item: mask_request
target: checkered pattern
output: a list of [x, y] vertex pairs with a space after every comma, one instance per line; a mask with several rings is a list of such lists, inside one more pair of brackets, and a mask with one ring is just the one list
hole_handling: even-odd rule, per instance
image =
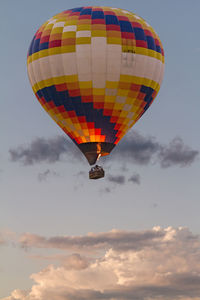
[[163, 76], [164, 68], [164, 54], [162, 45], [158, 36], [149, 24], [136, 15], [122, 9], [105, 7], [81, 7], [65, 11], [55, 16], [42, 25], [33, 37], [28, 53], [28, 74], [34, 93], [43, 107], [71, 139], [77, 144], [96, 142], [103, 142], [117, 144], [120, 140], [149, 107], [158, 93]]

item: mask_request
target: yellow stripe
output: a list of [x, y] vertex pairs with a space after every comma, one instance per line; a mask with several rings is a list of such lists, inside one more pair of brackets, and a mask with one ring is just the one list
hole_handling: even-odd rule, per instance
[[141, 47], [136, 47], [135, 49], [135, 53], [138, 54], [144, 55], [152, 57], [154, 57], [159, 60], [163, 62], [164, 64], [164, 56], [162, 56], [162, 54], [153, 50]]
[[63, 28], [64, 26], [60, 27], [56, 27], [52, 28], [51, 34], [62, 33], [63, 32]]
[[67, 76], [54, 77], [44, 80], [41, 81], [36, 83], [32, 88], [35, 94], [37, 91], [43, 88], [51, 86], [57, 84], [69, 83], [78, 82], [78, 75], [65, 75]]
[[80, 37], [76, 39], [76, 44], [79, 44], [77, 45], [82, 44], [91, 44], [91, 37]]
[[120, 81], [124, 82], [128, 82], [140, 85], [144, 85], [153, 88], [151, 89], [155, 89], [158, 93], [160, 86], [157, 82], [156, 82], [147, 78], [134, 76], [128, 75], [120, 75]]
[[115, 89], [118, 87], [118, 81], [106, 81], [106, 88]]
[[66, 24], [65, 22], [65, 26], [72, 25], [77, 25], [78, 18], [73, 18], [75, 19], [68, 19], [66, 22], [66, 20], [65, 18]]
[[104, 95], [105, 93], [105, 89], [103, 88], [94, 88], [93, 90], [93, 94], [96, 95]]
[[129, 91], [129, 89], [118, 89], [117, 94], [119, 96], [127, 96]]
[[[85, 82], [81, 82], [80, 83], [78, 79], [78, 75], [67, 75], [65, 76], [53, 77], [36, 83], [32, 88], [35, 93], [39, 90], [45, 87], [48, 87], [55, 84], [71, 83], [75, 82], [79, 82], [79, 83], [81, 88], [90, 88], [92, 87], [92, 83], [91, 81]], [[120, 75], [120, 81], [124, 82], [128, 82], [140, 85], [144, 85], [148, 87], [150, 87], [158, 92], [160, 88], [160, 85], [156, 82], [147, 78], [128, 75]], [[100, 89], [94, 88], [93, 90], [93, 94], [96, 95], [104, 95], [105, 93], [105, 89]], [[130, 90], [118, 90], [118, 95], [124, 96], [125, 94], [126, 96], [129, 91]], [[105, 96], [105, 102], [112, 102], [115, 98], [115, 96]], [[117, 84], [114, 81], [113, 84]], [[110, 81], [111, 87], [112, 85]]]
[[[32, 61], [36, 60], [40, 57], [44, 57], [57, 54], [64, 53], [75, 52], [76, 45], [70, 45], [69, 46], [65, 46], [57, 47], [41, 50], [29, 56], [27, 60], [27, 64], [28, 64]], [[153, 57], [163, 62], [164, 64], [164, 56], [161, 54], [153, 50], [140, 47], [136, 47], [135, 49], [135, 53], [148, 56]], [[90, 44], [91, 42], [91, 38], [85, 37], [80, 37], [82, 38], [77, 38], [77, 44]], [[107, 38], [108, 45], [109, 44], [121, 44], [121, 39], [113, 38]], [[38, 52], [40, 52], [40, 55], [38, 55]], [[115, 41], [117, 40], [118, 42]]]
[[120, 46], [122, 42], [121, 38], [119, 38], [107, 37], [107, 43], [110, 44], [120, 44]]
[[63, 32], [62, 35], [62, 40], [68, 38], [72, 38], [76, 37], [76, 31], [65, 31], [67, 32]]
[[116, 96], [108, 96], [106, 95], [104, 99], [104, 103], [114, 103], [116, 98]]
[[106, 37], [107, 35], [106, 36], [106, 31], [104, 30], [92, 30], [91, 33], [92, 37]]
[[84, 30], [88, 31], [91, 31], [91, 24], [81, 24], [77, 25], [77, 31], [86, 31]]
[[27, 63], [28, 65], [33, 61], [37, 60], [38, 58], [45, 57], [52, 55], [54, 55], [62, 53], [66, 53], [75, 52], [76, 47], [74, 46], [76, 45], [69, 45], [65, 46], [57, 47], [41, 50], [31, 55], [27, 58]]
[[82, 89], [87, 89], [92, 88], [92, 81], [79, 81], [79, 87]]

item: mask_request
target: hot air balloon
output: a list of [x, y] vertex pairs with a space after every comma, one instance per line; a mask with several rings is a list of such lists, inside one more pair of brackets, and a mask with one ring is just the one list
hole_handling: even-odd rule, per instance
[[[164, 54], [161, 42], [155, 31], [145, 20], [133, 13], [122, 9], [116, 8], [92, 6], [94, 7], [82, 7], [66, 10], [56, 15], [43, 24], [33, 37], [28, 53], [27, 61], [29, 78], [33, 90], [38, 100], [46, 111], [79, 148], [85, 156], [90, 165], [94, 165], [100, 156], [108, 155], [132, 126], [136, 123], [153, 102], [160, 88], [164, 71]], [[90, 178], [99, 178], [104, 176], [103, 168], [94, 166], [90, 173]]]

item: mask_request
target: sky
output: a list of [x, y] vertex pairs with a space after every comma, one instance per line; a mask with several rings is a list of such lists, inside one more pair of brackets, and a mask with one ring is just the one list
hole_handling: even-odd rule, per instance
[[[1, 145], [0, 150], [0, 300], [41, 300], [45, 299], [58, 300], [95, 299], [124, 300], [178, 300], [200, 300], [200, 200], [199, 182], [200, 174], [199, 153], [200, 149], [199, 130], [200, 126], [199, 77], [200, 59], [199, 20], [200, 2], [185, 0], [168, 1], [152, 0], [106, 0], [87, 1], [69, 0], [20, 1], [0, 0], [0, 31], [1, 35], [0, 64], [1, 91], [0, 130]], [[144, 18], [157, 32], [163, 44], [165, 55], [165, 71], [164, 80], [159, 93], [151, 107], [117, 146], [110, 156], [100, 161], [106, 172], [106, 178], [92, 182], [88, 178], [89, 165], [70, 140], [44, 111], [33, 94], [27, 75], [26, 58], [29, 45], [34, 34], [43, 23], [54, 15], [67, 9], [89, 5], [99, 5], [123, 8], [133, 12]]]

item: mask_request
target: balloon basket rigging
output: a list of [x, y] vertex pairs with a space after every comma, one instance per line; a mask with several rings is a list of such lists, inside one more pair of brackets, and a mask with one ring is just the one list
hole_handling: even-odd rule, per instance
[[93, 166], [89, 172], [89, 179], [99, 179], [104, 177], [105, 175], [105, 173], [102, 167], [97, 165], [94, 167]]

